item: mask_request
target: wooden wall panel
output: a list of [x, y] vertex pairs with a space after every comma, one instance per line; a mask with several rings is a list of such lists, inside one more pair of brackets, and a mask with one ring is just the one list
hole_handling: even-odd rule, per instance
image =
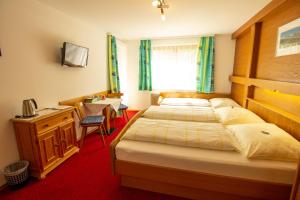
[[300, 96], [289, 95], [264, 89], [256, 88], [255, 87], [254, 95], [254, 99], [258, 101], [263, 102], [276, 107], [280, 108], [285, 111], [295, 115], [299, 115], [300, 117]]
[[277, 32], [279, 27], [296, 19], [300, 17], [300, 0], [287, 0], [287, 1], [265, 17], [264, 17], [262, 21], [261, 40], [259, 48], [259, 53], [257, 70], [257, 78], [274, 80], [291, 82], [300, 83], [300, 54], [296, 54], [287, 56], [275, 57], [276, 46], [277, 38]]
[[232, 83], [232, 86], [231, 91], [232, 89], [231, 98], [233, 99], [241, 105], [243, 105], [244, 99], [244, 95], [246, 87], [247, 86], [245, 86], [241, 84]]
[[[300, 54], [296, 54], [287, 56], [275, 57], [278, 28], [300, 17], [300, 0], [273, 0], [267, 7], [261, 11], [233, 34], [233, 38], [237, 38], [237, 44], [235, 57], [234, 76], [229, 79], [232, 81], [232, 98], [245, 107], [253, 111], [269, 122], [274, 123], [293, 135], [300, 140], [300, 95], [299, 91], [300, 75]], [[240, 67], [240, 62], [246, 68]], [[246, 44], [247, 48], [241, 44]]]
[[235, 55], [234, 65], [234, 69], [233, 74], [236, 76], [242, 76], [246, 77], [247, 76], [247, 72], [250, 60], [251, 52], [251, 32], [252, 31], [248, 30], [239, 37], [236, 42]]
[[266, 121], [270, 123], [274, 123], [275, 124], [281, 128], [289, 133], [298, 140], [300, 141], [300, 123], [297, 122], [281, 114], [280, 113], [280, 112], [272, 110], [267, 107], [266, 107], [261, 104], [254, 101], [250, 101], [248, 102], [248, 106], [247, 108], [252, 111], [258, 115]]

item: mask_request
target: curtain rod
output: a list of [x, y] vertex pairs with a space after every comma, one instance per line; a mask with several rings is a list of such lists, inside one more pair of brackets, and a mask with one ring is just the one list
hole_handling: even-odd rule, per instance
[[[209, 34], [205, 35], [191, 35], [175, 36], [171, 36], [155, 37], [149, 37], [133, 38], [129, 39], [116, 37], [123, 41], [127, 41], [140, 40], [159, 40], [174, 39], [178, 39], [193, 38], [197, 38], [205, 36], [207, 37], [210, 36], [215, 36], [218, 34]], [[108, 33], [106, 34], [110, 34], [112, 33]]]
[[176, 36], [170, 36], [156, 37], [144, 38], [140, 38], [140, 40], [145, 39], [158, 40], [173, 39], [178, 39], [193, 38], [197, 38], [205, 36], [207, 37], [210, 36], [215, 36], [215, 34], [209, 34], [207, 35], [192, 35]]

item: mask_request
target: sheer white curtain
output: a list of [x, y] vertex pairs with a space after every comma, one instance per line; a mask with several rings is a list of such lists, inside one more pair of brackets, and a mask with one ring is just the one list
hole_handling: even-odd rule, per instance
[[153, 47], [152, 52], [152, 82], [153, 90], [185, 90], [196, 91], [196, 71], [197, 49], [197, 45], [180, 45], [178, 46], [161, 46]]

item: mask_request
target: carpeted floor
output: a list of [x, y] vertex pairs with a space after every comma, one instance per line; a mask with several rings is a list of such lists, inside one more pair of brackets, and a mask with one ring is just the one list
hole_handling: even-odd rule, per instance
[[[82, 200], [151, 200], [179, 200], [182, 198], [173, 197], [155, 193], [130, 188], [120, 187], [119, 176], [113, 176], [111, 172], [111, 165], [109, 155], [109, 143], [115, 138], [126, 123], [122, 118], [118, 118], [116, 123], [117, 129], [112, 135], [106, 136], [107, 146], [104, 148], [99, 135], [95, 134], [92, 134], [87, 137], [80, 153], [75, 155], [61, 165], [49, 174], [47, 175], [46, 179], [39, 181], [33, 178], [28, 181], [24, 187], [17, 189], [8, 188], [0, 194], [0, 199], [3, 200]], [[129, 117], [135, 116], [136, 111], [129, 111]]]

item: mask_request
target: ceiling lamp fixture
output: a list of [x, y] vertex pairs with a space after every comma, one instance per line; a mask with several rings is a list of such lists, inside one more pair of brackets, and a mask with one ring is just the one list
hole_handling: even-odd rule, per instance
[[160, 9], [161, 17], [162, 21], [165, 21], [166, 19], [164, 8], [165, 9], [169, 8], [169, 5], [164, 1], [166, 0], [152, 0], [152, 6], [157, 8]]

